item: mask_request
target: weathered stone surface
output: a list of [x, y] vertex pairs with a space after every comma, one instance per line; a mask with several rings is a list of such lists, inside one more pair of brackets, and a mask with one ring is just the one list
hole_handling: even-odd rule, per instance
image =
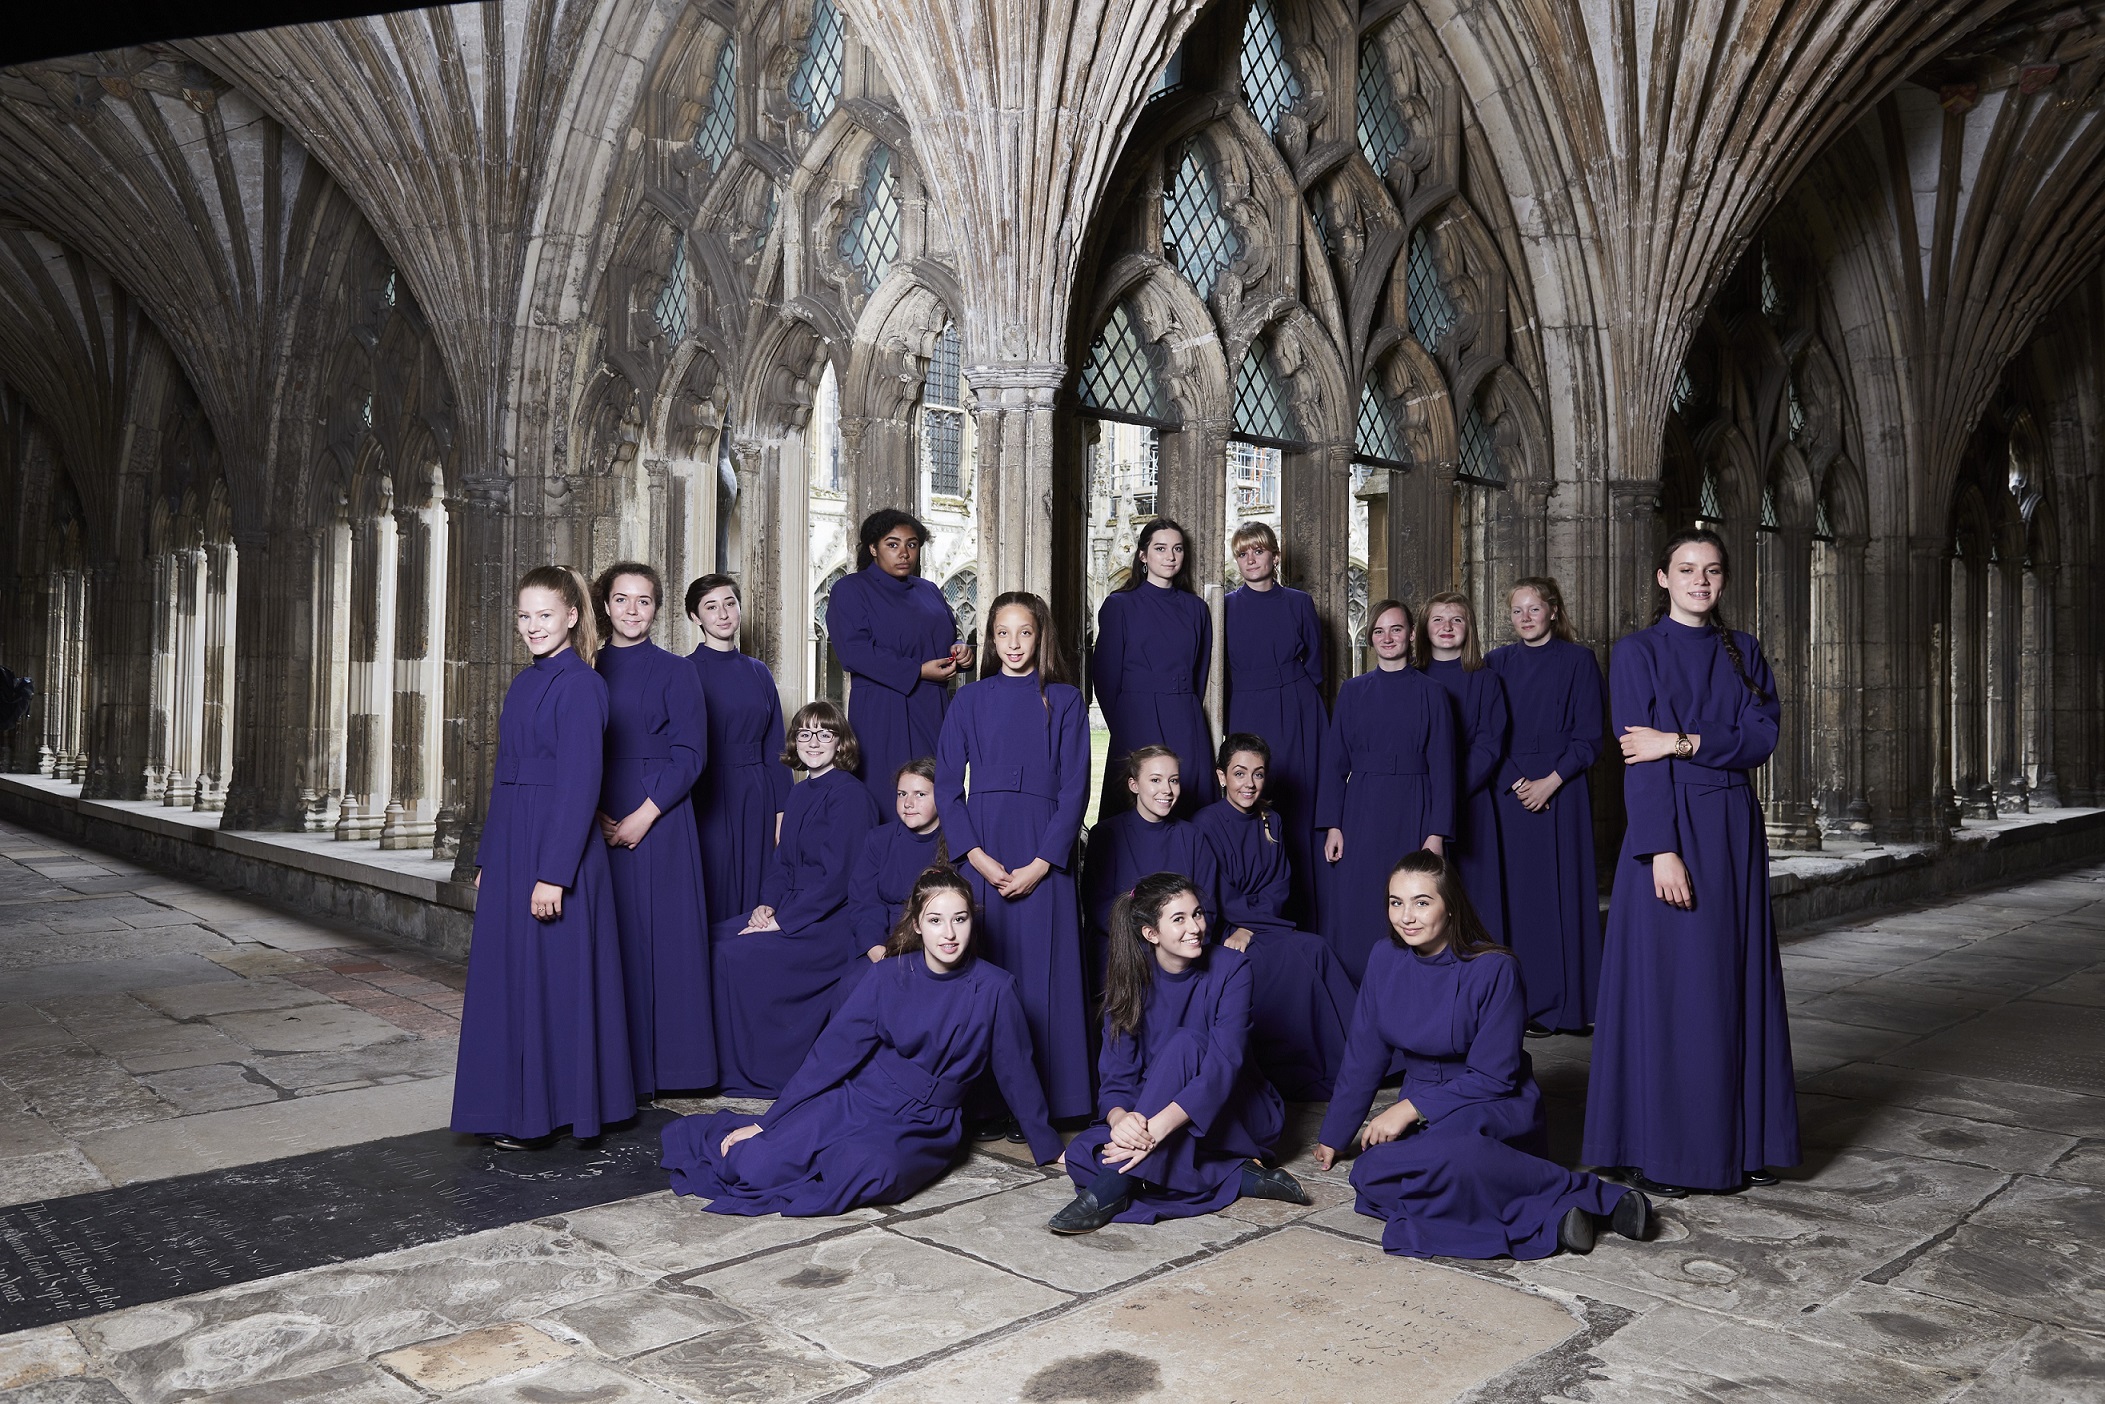
[[183, 1113], [208, 1112], [278, 1100], [279, 1094], [275, 1088], [250, 1080], [244, 1067], [237, 1063], [217, 1063], [150, 1074], [142, 1078], [159, 1096]]
[[2004, 1193], [1970, 1217], [1949, 1239], [1929, 1250], [1892, 1281], [1896, 1286], [2092, 1332], [2105, 1331], [2105, 1197], [2092, 1186], [2022, 1176]]
[[2018, 1082], [1994, 1080], [1863, 1062], [1801, 1079], [1801, 1087], [1808, 1091], [1833, 1094], [1874, 1104], [1906, 1106], [1966, 1119], [2082, 1137], [2105, 1137], [2105, 1098]]
[[1974, 1383], [1953, 1396], [1950, 1404], [2092, 1404], [2105, 1394], [2105, 1342], [2094, 1336], [2038, 1328], [2024, 1340], [2009, 1350]]
[[444, 1394], [571, 1356], [575, 1348], [525, 1324], [511, 1322], [426, 1342], [380, 1356], [377, 1363], [426, 1392]]
[[544, 1323], [562, 1334], [572, 1335], [603, 1355], [619, 1358], [654, 1350], [707, 1333], [747, 1324], [751, 1318], [728, 1303], [692, 1293], [645, 1288], [574, 1305], [547, 1317]]
[[1816, 1110], [1801, 1107], [1801, 1138], [1806, 1146], [1872, 1148], [1925, 1158], [1954, 1160], [2014, 1172], [2041, 1173], [2075, 1145], [2072, 1137], [1941, 1115], [1905, 1107], [1889, 1107], [1866, 1102], [1840, 1101]]
[[247, 1065], [275, 1085], [303, 1095], [322, 1087], [405, 1078], [420, 1079], [446, 1075], [454, 1069], [458, 1053], [458, 1039], [447, 1037], [428, 1037], [371, 1044], [343, 1051], [251, 1057]]
[[680, 1400], [702, 1400], [711, 1396], [676, 1394], [639, 1380], [621, 1370], [593, 1360], [573, 1359], [447, 1396], [447, 1404], [674, 1404]]
[[293, 1008], [230, 1012], [211, 1016], [210, 1022], [237, 1041], [261, 1053], [302, 1053], [346, 1050], [410, 1037], [404, 1030], [372, 1014], [333, 1001]]
[[196, 1404], [418, 1404], [427, 1396], [374, 1366], [362, 1363], [341, 1366], [294, 1378], [278, 1380], [199, 1397]]
[[110, 1180], [77, 1150], [70, 1147], [64, 1149], [23, 1156], [0, 1157], [0, 1205], [11, 1205], [90, 1192], [110, 1187]]
[[87, 1367], [87, 1356], [71, 1332], [63, 1327], [49, 1327], [0, 1337], [0, 1390], [10, 1390], [82, 1374]]
[[1879, 1061], [1966, 1077], [2000, 1079], [2046, 1086], [2093, 1096], [2105, 1096], [2105, 1009], [2025, 1000], [1992, 1010], [1969, 1022], [1883, 1054]]
[[[183, 1020], [242, 1012], [276, 1010], [328, 1002], [328, 997], [284, 980], [257, 976], [252, 970], [237, 971], [251, 977], [237, 982], [219, 981], [193, 986], [176, 986], [142, 991], [137, 998], [174, 1019]], [[223, 969], [236, 970], [231, 960], [218, 962]]]
[[237, 978], [200, 954], [176, 953], [133, 958], [47, 965], [10, 974], [9, 995], [26, 1003], [119, 989], [141, 989]]
[[898, 1213], [917, 1213], [998, 1193], [1039, 1181], [1044, 1175], [1034, 1167], [1018, 1166], [998, 1157], [974, 1154], [919, 1193], [893, 1209]]
[[1775, 1331], [1676, 1306], [1643, 1317], [1593, 1350], [1603, 1367], [1590, 1387], [1594, 1397], [1651, 1404], [1733, 1398], [1806, 1401], [1849, 1400], [1857, 1404], [1910, 1404], [1943, 1397], [1967, 1381], [1966, 1374], [1923, 1361], [1925, 1367], [1806, 1339], [1786, 1344]]
[[867, 1373], [785, 1332], [763, 1323], [706, 1335], [627, 1362], [629, 1373], [663, 1386], [681, 1399], [696, 1401], [768, 1401], [772, 1404], [796, 1404], [864, 1381]]

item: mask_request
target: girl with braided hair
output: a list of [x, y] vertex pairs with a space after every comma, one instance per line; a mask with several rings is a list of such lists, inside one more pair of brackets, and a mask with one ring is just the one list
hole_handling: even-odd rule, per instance
[[1600, 990], [1583, 1155], [1589, 1163], [1627, 1168], [1631, 1185], [1666, 1197], [1776, 1183], [1768, 1168], [1799, 1163], [1798, 1125], [1784, 991], [1769, 895], [1766, 837], [1750, 775], [1775, 749], [1780, 715], [1773, 678], [1754, 636], [1727, 628], [1718, 609], [1730, 572], [1724, 543], [1707, 529], [1675, 534], [1659, 557], [1656, 580], [1667, 597], [1653, 625], [1618, 642], [1611, 658], [1612, 724], [1624, 758], [1628, 828], [1616, 871]]

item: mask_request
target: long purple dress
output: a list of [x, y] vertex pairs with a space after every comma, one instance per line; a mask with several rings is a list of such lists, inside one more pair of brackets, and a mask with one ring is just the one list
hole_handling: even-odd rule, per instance
[[1105, 952], [1112, 909], [1119, 894], [1131, 890], [1141, 879], [1158, 872], [1177, 873], [1191, 880], [1198, 892], [1210, 939], [1217, 942], [1225, 933], [1218, 928], [1221, 908], [1218, 858], [1194, 824], [1174, 817], [1154, 821], [1136, 808], [1102, 818], [1090, 831], [1083, 873], [1083, 903], [1090, 928], [1091, 990], [1093, 998], [1101, 993], [1105, 971]]
[[610, 698], [599, 811], [619, 822], [649, 798], [662, 812], [636, 848], [608, 847], [626, 992], [627, 1019], [636, 1090], [647, 1097], [661, 1088], [690, 1089], [713, 1087], [717, 1082], [706, 898], [690, 791], [707, 763], [708, 731], [704, 693], [689, 662], [646, 641], [633, 646], [604, 648], [596, 661]]
[[[477, 859], [481, 872], [460, 1038], [451, 1126], [457, 1132], [535, 1139], [567, 1126], [576, 1137], [596, 1136], [606, 1122], [628, 1119], [636, 1110], [611, 873], [596, 826], [608, 705], [605, 683], [569, 648], [524, 668], [509, 689], [501, 712], [494, 781]], [[544, 923], [530, 913], [531, 890], [542, 880], [565, 888], [561, 916]]]
[[1426, 958], [1388, 939], [1371, 954], [1356, 1009], [1346, 1063], [1320, 1133], [1321, 1143], [1342, 1151], [1359, 1131], [1381, 1078], [1399, 1061], [1405, 1076], [1399, 1092], [1427, 1119], [1394, 1141], [1367, 1148], [1356, 1159], [1351, 1177], [1360, 1213], [1386, 1220], [1382, 1244], [1388, 1253], [1417, 1257], [1541, 1259], [1557, 1250], [1559, 1220], [1573, 1206], [1606, 1215], [1627, 1190], [1542, 1158], [1546, 1137], [1539, 1093], [1522, 1043], [1526, 1014], [1518, 967], [1509, 955], [1494, 951], [1463, 961], [1451, 948]]
[[922, 678], [919, 671], [925, 662], [948, 653], [959, 637], [956, 620], [939, 586], [919, 576], [895, 577], [873, 564], [836, 581], [829, 594], [826, 614], [828, 639], [852, 680], [847, 714], [861, 747], [861, 775], [882, 812], [889, 813], [894, 800], [896, 771], [905, 763], [934, 753], [948, 700], [948, 684]]
[[[1598, 756], [1605, 730], [1602, 679], [1592, 652], [1583, 645], [1553, 637], [1537, 647], [1514, 643], [1492, 651], [1485, 659], [1504, 685], [1512, 724], [1509, 751], [1494, 783], [1505, 879], [1504, 904], [1507, 933], [1522, 970], [1530, 1019], [1548, 1028], [1578, 1030], [1593, 1024], [1601, 954], [1598, 891], [1588, 769]], [[1554, 770], [1564, 781], [1544, 812], [1529, 812], [1510, 791], [1516, 779], [1542, 779]]]
[[[1751, 634], [1735, 633], [1749, 676], [1767, 695], [1759, 698], [1740, 682], [1714, 631], [1664, 620], [1617, 643], [1611, 659], [1615, 728], [1642, 725], [1701, 736], [1696, 757], [1625, 766], [1624, 785], [1629, 824], [1616, 871], [1592, 1060], [1584, 1150], [1590, 1164], [1636, 1167], [1654, 1181], [1700, 1189], [1737, 1189], [1748, 1171], [1798, 1164], [1799, 1138], [1785, 994], [1770, 902], [1765, 830], [1749, 771], [1767, 761], [1777, 742], [1780, 712], [1772, 673]], [[1673, 909], [1654, 894], [1650, 858], [1666, 851], [1680, 855], [1696, 895], [1692, 911]]]
[[940, 826], [924, 834], [916, 833], [895, 819], [869, 832], [863, 840], [849, 888], [849, 917], [860, 949], [884, 944], [899, 922], [915, 882], [929, 868], [938, 864], [942, 835]]
[[704, 645], [689, 656], [706, 696], [709, 763], [693, 792], [708, 919], [712, 925], [734, 915], [745, 916], [760, 902], [761, 883], [775, 846], [775, 822], [791, 790], [794, 775], [781, 760], [785, 729], [779, 694], [766, 665], [740, 652], [712, 650]]
[[1344, 834], [1344, 857], [1328, 868], [1323, 888], [1322, 931], [1356, 985], [1361, 978], [1369, 952], [1388, 933], [1387, 880], [1396, 862], [1433, 834], [1453, 836], [1457, 786], [1453, 710], [1446, 692], [1421, 671], [1407, 667], [1393, 671], [1373, 670], [1347, 681], [1340, 690], [1324, 750], [1324, 772], [1317, 796], [1316, 823], [1319, 829], [1340, 828]]
[[1327, 715], [1322, 696], [1324, 653], [1322, 630], [1308, 593], [1277, 584], [1265, 592], [1242, 586], [1227, 594], [1224, 610], [1226, 729], [1262, 736], [1273, 752], [1264, 796], [1278, 816], [1287, 851], [1290, 888], [1287, 911], [1297, 919], [1312, 920], [1316, 911], [1314, 878], [1320, 854], [1313, 817]]
[[1426, 672], [1446, 689], [1454, 705], [1460, 760], [1460, 798], [1457, 808], [1457, 832], [1447, 850], [1458, 865], [1464, 886], [1493, 939], [1506, 945], [1503, 857], [1499, 840], [1499, 819], [1494, 786], [1505, 755], [1509, 725], [1508, 709], [1499, 675], [1488, 666], [1469, 672], [1459, 660], [1431, 660]]
[[[1272, 1152], [1284, 1127], [1284, 1102], [1247, 1056], [1253, 967], [1240, 953], [1211, 944], [1196, 962], [1174, 976], [1152, 964], [1149, 994], [1138, 1034], [1113, 1037], [1106, 1028], [1100, 1061], [1099, 1116], [1119, 1107], [1152, 1117], [1174, 1102], [1191, 1120], [1126, 1172], [1141, 1181], [1118, 1222], [1147, 1223], [1219, 1211], [1239, 1197], [1243, 1167]], [[1080, 1132], [1067, 1148], [1067, 1170], [1078, 1188], [1086, 1189], [1106, 1168], [1101, 1158], [1111, 1134], [1101, 1121]]]
[[[918, 951], [879, 963], [854, 989], [768, 1112], [760, 1117], [728, 1111], [685, 1117], [664, 1128], [662, 1161], [677, 1193], [707, 1196], [711, 1213], [830, 1217], [861, 1206], [902, 1202], [935, 1181], [956, 1160], [965, 1129], [961, 1110], [971, 1083], [989, 1067], [1041, 1164], [1061, 1154], [1031, 1060], [1029, 1036], [1011, 976], [979, 959], [938, 975]], [[722, 1137], [757, 1120], [764, 1132], [720, 1154]]]
[[848, 771], [835, 768], [795, 786], [786, 802], [780, 841], [763, 884], [761, 901], [773, 907], [779, 930], [739, 933], [751, 913], [727, 918], [712, 928], [717, 1047], [722, 1092], [735, 1096], [773, 1097], [799, 1067], [847, 989], [869, 964], [845, 915], [854, 860], [865, 834], [880, 822], [867, 788]]
[[1219, 871], [1221, 919], [1213, 938], [1224, 941], [1238, 926], [1253, 933], [1245, 954], [1253, 968], [1252, 1053], [1268, 1080], [1291, 1101], [1328, 1101], [1342, 1060], [1356, 993], [1324, 938], [1298, 929], [1282, 915], [1288, 895], [1288, 850], [1277, 834], [1278, 817], [1267, 812], [1246, 813], [1224, 799], [1202, 811], [1191, 823], [1213, 848]]
[[[946, 719], [937, 752], [937, 796], [950, 851], [975, 893], [981, 916], [976, 931], [982, 957], [1015, 977], [1049, 1111], [1054, 1118], [1085, 1116], [1091, 1108], [1090, 1027], [1073, 851], [1086, 807], [1090, 760], [1085, 706], [1079, 690], [1061, 683], [1040, 689], [1036, 672], [1022, 677], [992, 676], [962, 687]], [[1042, 856], [1053, 868], [1027, 897], [1006, 900], [964, 859], [977, 847], [1012, 871]]]
[[1216, 798], [1215, 755], [1203, 703], [1211, 662], [1214, 629], [1206, 605], [1192, 593], [1146, 584], [1109, 595], [1101, 605], [1090, 667], [1092, 687], [1109, 729], [1110, 761], [1103, 782], [1099, 815], [1117, 813], [1133, 807], [1120, 759], [1144, 745], [1163, 744], [1175, 751], [1181, 764], [1182, 794], [1177, 813], [1187, 816]]

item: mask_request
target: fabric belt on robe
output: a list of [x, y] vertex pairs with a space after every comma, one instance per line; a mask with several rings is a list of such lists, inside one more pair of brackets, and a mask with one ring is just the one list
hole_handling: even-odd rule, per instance
[[1118, 691], [1123, 695], [1192, 695], [1193, 689], [1188, 680], [1159, 680], [1142, 677], [1138, 678], [1129, 677], [1122, 680]]
[[767, 758], [766, 750], [759, 742], [722, 742], [711, 748], [710, 761], [712, 765], [722, 767], [741, 767], [763, 764]]
[[520, 758], [500, 756], [496, 764], [495, 778], [498, 783], [523, 785], [552, 786], [558, 783], [561, 763], [554, 757], [532, 757]]
[[1234, 666], [1230, 672], [1229, 683], [1231, 689], [1267, 690], [1284, 687], [1307, 676], [1306, 669], [1298, 665], [1291, 668], [1245, 665]]
[[973, 761], [968, 776], [968, 788], [972, 794], [995, 792], [1014, 792], [1025, 793], [1049, 799], [1058, 799], [1057, 791], [1049, 781], [1035, 774], [1027, 774], [1022, 767], [989, 765]]
[[1746, 771], [1705, 766], [1693, 760], [1683, 760], [1669, 757], [1665, 760], [1673, 783], [1682, 788], [1701, 791], [1748, 788], [1750, 782]]
[[1421, 776], [1430, 773], [1423, 756], [1388, 753], [1372, 753], [1352, 756], [1351, 773], [1353, 777], [1365, 775], [1410, 775]]
[[938, 1079], [888, 1046], [880, 1044], [872, 1055], [869, 1065], [910, 1101], [935, 1108], [957, 1110], [963, 1107], [969, 1083], [953, 1079]]

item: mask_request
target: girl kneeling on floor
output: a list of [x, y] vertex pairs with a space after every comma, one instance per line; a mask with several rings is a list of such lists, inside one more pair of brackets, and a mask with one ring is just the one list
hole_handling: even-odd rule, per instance
[[1067, 1150], [1066, 1166], [1080, 1193], [1049, 1222], [1056, 1234], [1090, 1233], [1113, 1221], [1141, 1223], [1218, 1211], [1243, 1196], [1308, 1204], [1307, 1192], [1285, 1171], [1261, 1165], [1284, 1129], [1284, 1102], [1247, 1057], [1252, 991], [1251, 965], [1239, 951], [1209, 946], [1199, 894], [1187, 877], [1156, 872], [1116, 900], [1110, 925], [1099, 1099], [1104, 1121], [1080, 1133]]
[[826, 1217], [868, 1205], [900, 1203], [935, 1181], [955, 1162], [964, 1134], [962, 1107], [970, 1084], [989, 1066], [1039, 1163], [1057, 1159], [1061, 1143], [1050, 1125], [1014, 980], [1009, 974], [975, 957], [971, 889], [953, 870], [938, 867], [922, 873], [907, 900], [904, 918], [889, 940], [890, 956], [871, 968], [829, 1023], [768, 1113], [760, 1117], [727, 1111], [685, 1117], [664, 1128], [662, 1161], [677, 1193], [707, 1196], [711, 1213]]
[[[1642, 1240], [1652, 1233], [1652, 1209], [1647, 1197], [1544, 1159], [1546, 1137], [1539, 1093], [1523, 1046], [1526, 1008], [1516, 959], [1487, 936], [1454, 868], [1440, 855], [1421, 850], [1403, 856], [1390, 875], [1386, 898], [1391, 936], [1370, 954], [1342, 1067], [1315, 1154], [1319, 1165], [1329, 1170], [1340, 1148], [1364, 1143], [1351, 1175], [1360, 1213], [1386, 1220], [1385, 1251], [1403, 1256], [1535, 1259], [1561, 1247], [1584, 1254], [1594, 1246], [1597, 1216], [1610, 1218], [1617, 1233]], [[1397, 1102], [1362, 1128], [1379, 1082], [1399, 1057], [1405, 1074]]]

